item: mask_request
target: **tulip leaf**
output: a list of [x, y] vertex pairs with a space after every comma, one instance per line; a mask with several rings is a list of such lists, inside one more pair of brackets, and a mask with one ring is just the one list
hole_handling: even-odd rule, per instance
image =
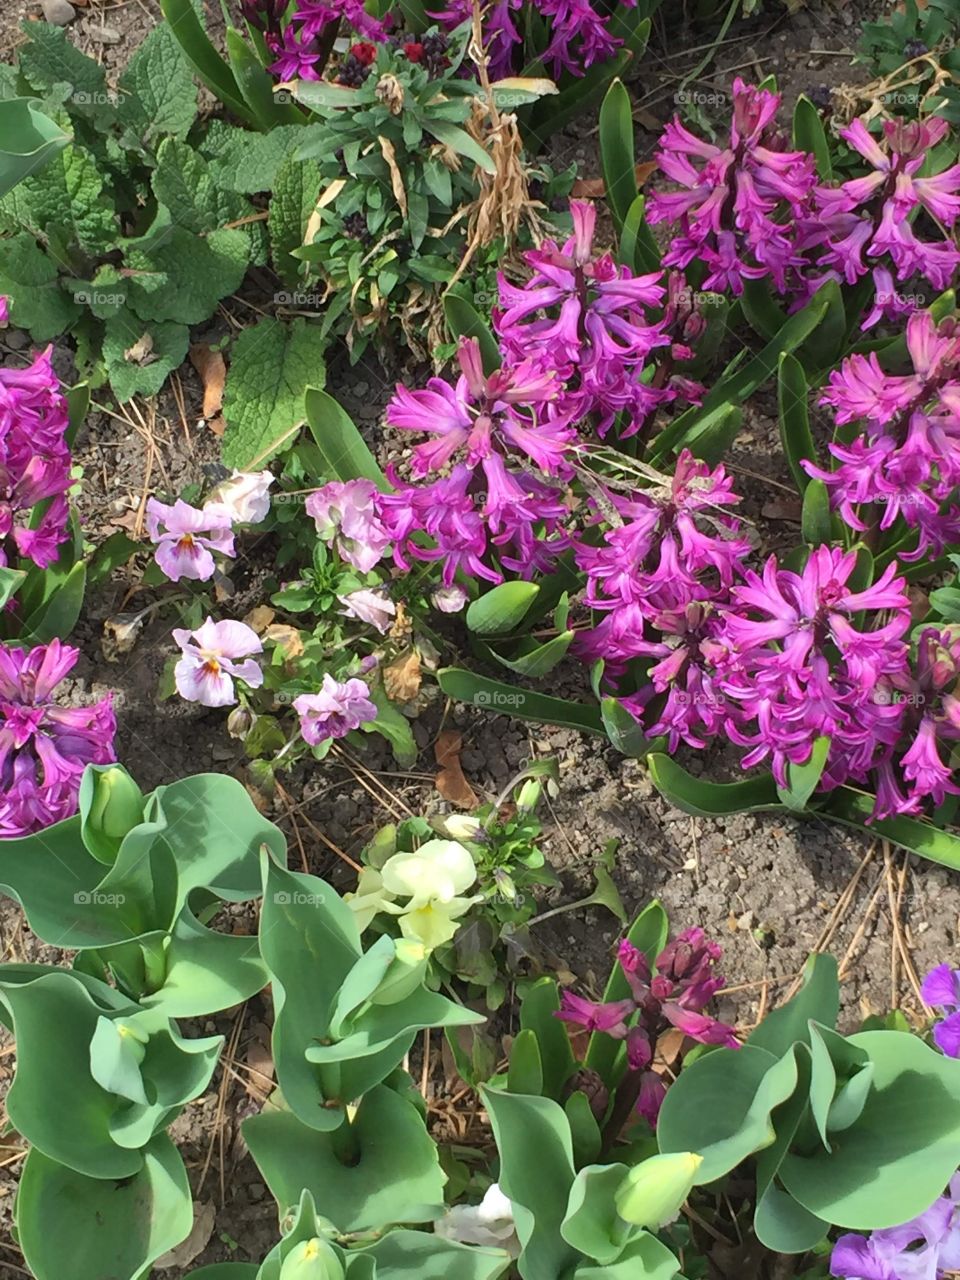
[[875, 836], [887, 839], [924, 858], [956, 870], [960, 870], [960, 836], [950, 831], [943, 830], [922, 819], [905, 816], [871, 820], [876, 797], [844, 785], [829, 793], [822, 804], [818, 803], [816, 812]]
[[499, 1187], [513, 1203], [517, 1233], [523, 1249], [517, 1264], [525, 1280], [553, 1280], [569, 1271], [578, 1259], [577, 1251], [562, 1238], [561, 1228], [575, 1175], [569, 1125], [561, 1107], [550, 1098], [511, 1094], [481, 1087], [481, 1094], [488, 1112], [500, 1155]]
[[636, 1280], [640, 1277], [646, 1280], [681, 1280], [678, 1261], [666, 1246], [654, 1235], [644, 1232], [626, 1246], [615, 1263], [600, 1265], [581, 1264], [574, 1272], [574, 1280]]
[[0, 101], [0, 198], [4, 197], [22, 180], [39, 171], [51, 157], [71, 142], [71, 136], [39, 109], [41, 103], [31, 98], [15, 97]]
[[577, 1067], [565, 1023], [555, 1016], [561, 1007], [557, 984], [552, 978], [544, 977], [535, 981], [527, 990], [522, 999], [520, 1011], [521, 1028], [534, 1034], [538, 1043], [541, 1068], [541, 1084], [539, 1089], [517, 1089], [510, 1085], [511, 1092], [543, 1094], [559, 1102], [568, 1082]]
[[624, 1248], [623, 1225], [616, 1208], [615, 1194], [629, 1172], [627, 1166], [618, 1162], [605, 1165], [591, 1165], [579, 1170], [570, 1191], [566, 1213], [560, 1228], [561, 1235], [566, 1242], [585, 1256], [599, 1263], [609, 1265], [616, 1261]]
[[352, 1252], [351, 1257], [370, 1257], [376, 1260], [377, 1275], [382, 1277], [409, 1276], [424, 1280], [495, 1280], [506, 1273], [513, 1261], [504, 1250], [464, 1245], [427, 1232], [402, 1230], [390, 1232], [370, 1246]]
[[244, 1138], [277, 1203], [282, 1217], [295, 1206], [306, 1188], [327, 1217], [341, 1233], [382, 1228], [383, 1224], [430, 1221], [442, 1213], [444, 1176], [440, 1167], [438, 1151], [416, 1106], [385, 1085], [376, 1085], [364, 1094], [353, 1121], [327, 1133], [303, 1125], [292, 1112], [270, 1108], [243, 1123]]
[[808, 400], [809, 390], [806, 375], [801, 364], [793, 355], [786, 353], [781, 357], [778, 376], [778, 396], [780, 437], [790, 472], [799, 492], [802, 496], [811, 480], [801, 464], [803, 460], [816, 462], [817, 454], [809, 424]]
[[527, 1028], [521, 1030], [515, 1037], [511, 1046], [507, 1079], [507, 1088], [512, 1093], [540, 1095], [543, 1093], [543, 1069], [537, 1035], [534, 1030]]
[[761, 1048], [779, 1058], [797, 1041], [810, 1045], [809, 1022], [814, 1021], [823, 1026], [834, 1027], [838, 1015], [840, 1000], [836, 960], [832, 956], [810, 955], [804, 968], [803, 984], [797, 994], [784, 1005], [768, 1013], [751, 1034], [747, 1042], [751, 1046]]
[[197, 75], [212, 93], [237, 117], [255, 128], [260, 127], [256, 115], [249, 107], [230, 67], [209, 39], [192, 0], [160, 0], [160, 8], [180, 46]]
[[29, 1152], [22, 1171], [16, 1209], [19, 1242], [32, 1274], [39, 1280], [63, 1280], [65, 1256], [69, 1257], [69, 1280], [102, 1280], [106, 1276], [135, 1278], [146, 1274], [154, 1261], [183, 1240], [191, 1230], [193, 1218], [190, 1188], [182, 1159], [166, 1134], [155, 1137], [143, 1154], [143, 1168], [133, 1176], [118, 1180], [86, 1177], [52, 1160], [35, 1148]]

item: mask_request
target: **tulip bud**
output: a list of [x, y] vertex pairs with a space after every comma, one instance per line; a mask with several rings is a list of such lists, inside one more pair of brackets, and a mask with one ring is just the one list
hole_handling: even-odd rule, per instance
[[694, 1153], [666, 1153], [651, 1157], [631, 1169], [617, 1191], [615, 1198], [617, 1211], [625, 1221], [655, 1232], [675, 1219], [692, 1188], [703, 1157]]
[[370, 999], [373, 1005], [392, 1005], [406, 999], [422, 982], [426, 971], [428, 956], [427, 950], [423, 943], [410, 939], [403, 938], [395, 940], [395, 956]]
[[282, 1265], [279, 1275], [279, 1280], [344, 1280], [344, 1269], [332, 1246], [318, 1237], [298, 1243], [287, 1256]]
[[[115, 859], [123, 837], [143, 821], [144, 797], [138, 785], [122, 766], [113, 765], [105, 768], [90, 767], [81, 792], [81, 811], [83, 815], [83, 838], [90, 852], [100, 861], [111, 862]], [[84, 792], [91, 796], [87, 802]]]

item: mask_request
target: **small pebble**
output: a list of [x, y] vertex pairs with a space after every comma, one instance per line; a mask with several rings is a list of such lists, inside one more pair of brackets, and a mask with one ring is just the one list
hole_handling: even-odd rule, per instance
[[74, 6], [67, 0], [42, 0], [41, 7], [45, 20], [53, 25], [65, 26], [73, 22], [77, 15]]
[[101, 44], [108, 45], [120, 44], [122, 38], [121, 34], [117, 29], [106, 26], [88, 27], [88, 33], [93, 40]]

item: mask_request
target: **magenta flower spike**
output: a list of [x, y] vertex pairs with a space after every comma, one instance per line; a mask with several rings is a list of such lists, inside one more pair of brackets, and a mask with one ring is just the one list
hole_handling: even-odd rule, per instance
[[75, 814], [81, 777], [88, 763], [105, 764], [115, 760], [113, 741], [117, 725], [109, 696], [89, 707], [61, 707], [54, 700], [55, 689], [77, 662], [79, 651], [56, 640], [30, 649], [0, 647], [0, 837], [24, 836]]

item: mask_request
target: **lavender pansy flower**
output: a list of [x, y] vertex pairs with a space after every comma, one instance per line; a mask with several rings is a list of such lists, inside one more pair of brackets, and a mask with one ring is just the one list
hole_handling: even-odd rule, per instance
[[375, 485], [370, 480], [357, 479], [344, 482], [333, 481], [308, 496], [305, 506], [307, 514], [313, 517], [320, 540], [334, 545], [342, 558], [362, 572], [369, 572], [382, 558], [390, 544], [390, 536], [381, 520], [379, 495]]
[[329, 672], [324, 675], [322, 686], [318, 693], [299, 695], [292, 704], [300, 717], [301, 733], [308, 744], [317, 745], [327, 740], [340, 738], [364, 724], [373, 722], [377, 716], [377, 708], [370, 698], [370, 691], [365, 681], [355, 678], [339, 683]]
[[172, 582], [182, 578], [205, 581], [212, 577], [216, 568], [214, 553], [231, 556], [235, 553], [231, 518], [228, 511], [214, 504], [198, 509], [179, 499], [170, 507], [151, 497], [146, 509], [148, 535], [156, 546], [156, 560], [161, 569]]
[[263, 682], [263, 674], [258, 664], [250, 655], [262, 653], [262, 644], [256, 633], [243, 622], [227, 620], [215, 622], [209, 616], [198, 630], [176, 629], [171, 634], [183, 653], [174, 671], [177, 690], [184, 699], [210, 707], [230, 705], [236, 702], [234, 678], [242, 679], [250, 688], [258, 688]]

